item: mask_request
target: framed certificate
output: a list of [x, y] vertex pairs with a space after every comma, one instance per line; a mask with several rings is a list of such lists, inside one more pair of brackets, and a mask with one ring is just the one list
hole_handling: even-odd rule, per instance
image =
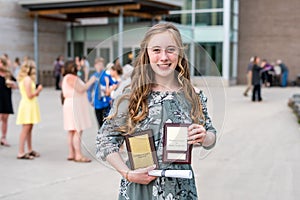
[[156, 164], [154, 165], [158, 166], [158, 164], [154, 142], [153, 133], [151, 129], [143, 131], [142, 131], [134, 133], [135, 134], [126, 135], [125, 138], [128, 154], [129, 159], [132, 171], [133, 170], [135, 169], [147, 167]]
[[163, 162], [168, 163], [186, 164], [190, 164], [191, 163], [191, 159], [192, 145], [188, 145], [188, 126], [191, 124], [183, 124], [165, 123], [164, 127], [163, 146]]

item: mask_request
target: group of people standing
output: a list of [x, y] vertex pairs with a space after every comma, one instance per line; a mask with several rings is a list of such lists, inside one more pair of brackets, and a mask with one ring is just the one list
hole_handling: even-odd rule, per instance
[[[61, 90], [64, 101], [63, 105], [64, 125], [64, 129], [68, 131], [69, 156], [66, 159], [81, 162], [90, 162], [91, 160], [83, 156], [81, 150], [81, 139], [82, 131], [91, 126], [91, 120], [88, 112], [91, 105], [95, 108], [95, 112], [99, 128], [102, 124], [104, 119], [108, 114], [113, 99], [112, 94], [118, 87], [122, 79], [122, 67], [115, 64], [108, 64], [109, 68], [104, 67], [105, 60], [102, 58], [95, 59], [95, 67], [96, 71], [86, 82], [78, 76], [78, 66], [75, 60], [64, 62], [64, 56], [58, 56], [54, 64], [54, 73], [56, 80], [56, 89]], [[18, 69], [12, 66], [7, 56], [4, 55], [0, 57], [0, 109], [1, 129], [2, 133], [0, 144], [9, 148], [10, 144], [7, 140], [8, 124], [8, 119], [9, 115], [14, 113], [12, 102], [12, 89], [19, 89], [21, 95], [21, 99], [19, 103], [16, 124], [23, 126], [19, 137], [19, 150], [17, 156], [18, 159], [25, 159], [30, 160], [40, 156], [39, 152], [33, 149], [32, 134], [33, 126], [41, 121], [39, 105], [37, 98], [44, 87], [40, 84], [36, 84], [36, 63], [30, 58], [26, 56]], [[15, 78], [14, 74], [18, 75]]]
[[262, 85], [266, 86], [267, 87], [275, 86], [276, 84], [279, 86], [286, 87], [288, 84], [288, 69], [286, 65], [281, 61], [283, 60], [277, 60], [275, 65], [270, 64], [266, 59], [261, 60], [258, 56], [254, 56], [250, 58], [250, 61], [247, 67], [247, 86], [243, 94], [244, 96], [248, 96], [248, 92], [252, 89], [252, 101], [262, 101], [261, 93], [261, 89]]
[[[96, 72], [91, 75], [89, 79], [83, 80], [78, 75], [78, 66], [75, 60], [65, 62], [62, 68], [63, 79], [61, 84], [64, 122], [64, 128], [68, 133], [69, 154], [67, 160], [81, 162], [92, 162], [89, 158], [82, 155], [80, 144], [82, 132], [91, 125], [88, 111], [90, 103], [94, 108], [99, 127], [98, 135], [96, 139], [97, 149], [96, 155], [101, 159], [110, 163], [122, 176], [119, 193], [119, 199], [145, 200], [162, 199], [189, 199], [194, 200], [198, 199], [195, 177], [191, 163], [167, 162], [163, 160], [164, 137], [165, 125], [170, 123], [186, 127], [186, 131], [180, 132], [184, 137], [184, 146], [201, 146], [206, 149], [212, 149], [216, 143], [216, 130], [209, 115], [207, 105], [207, 98], [203, 92], [192, 85], [189, 66], [183, 43], [179, 30], [172, 23], [161, 23], [155, 25], [148, 30], [140, 45], [140, 51], [132, 68], [127, 65], [121, 67], [117, 62], [104, 69], [104, 58], [96, 58], [95, 63]], [[35, 85], [35, 64], [33, 60], [28, 60], [22, 64], [19, 75], [16, 81], [7, 82], [5, 78], [9, 74], [4, 62], [1, 66], [1, 91], [4, 86], [8, 90], [16, 87], [17, 82], [22, 96], [18, 111], [17, 124], [23, 124], [22, 131], [20, 135], [20, 148], [17, 159], [32, 159], [41, 155], [32, 149], [31, 133], [34, 124], [40, 120], [37, 98], [43, 87]], [[153, 149], [157, 159], [156, 165], [135, 169], [129, 162], [122, 159], [120, 152], [126, 137], [148, 130], [152, 131]], [[190, 178], [180, 177], [167, 177], [162, 173], [160, 177], [149, 173], [152, 169], [165, 170], [190, 170], [192, 175]], [[127, 86], [123, 93], [117, 90], [123, 89], [122, 82], [128, 84], [124, 77], [131, 78], [128, 89]], [[253, 63], [253, 70], [258, 65], [259, 61], [256, 57]], [[29, 150], [25, 153], [24, 147], [26, 141]], [[121, 78], [123, 68], [128, 71]], [[132, 76], [128, 76], [128, 72], [132, 72]], [[110, 116], [107, 115], [111, 107]], [[0, 108], [4, 107], [1, 101]], [[113, 95], [114, 92], [121, 95]], [[103, 117], [107, 118], [103, 123]]]

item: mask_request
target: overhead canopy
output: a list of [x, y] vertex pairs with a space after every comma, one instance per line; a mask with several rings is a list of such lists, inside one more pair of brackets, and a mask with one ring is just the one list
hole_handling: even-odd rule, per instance
[[[122, 65], [123, 45], [123, 38], [122, 34], [123, 30], [123, 17], [129, 16], [134, 17], [160, 20], [161, 16], [169, 13], [170, 10], [177, 10], [181, 8], [183, 4], [183, 0], [20, 0], [19, 3], [22, 7], [29, 10], [30, 15], [34, 16], [34, 41], [35, 46], [34, 50], [35, 54], [35, 58], [38, 62], [38, 18], [45, 18], [73, 22], [78, 22], [82, 19], [88, 18], [115, 17], [119, 17], [119, 22], [118, 53], [120, 58], [120, 62]], [[72, 42], [71, 44], [71, 50], [73, 47]]]
[[21, 6], [29, 10], [31, 15], [36, 15], [36, 14], [40, 17], [51, 18], [59, 20], [70, 21], [76, 21], [76, 19], [83, 18], [108, 17], [118, 17], [121, 9], [123, 10], [123, 16], [131, 16], [143, 18], [154, 19], [160, 19], [161, 16], [169, 13], [170, 10], [177, 10], [181, 8], [183, 1], [181, 0], [165, 1], [143, 0], [23, 0], [18, 2]]

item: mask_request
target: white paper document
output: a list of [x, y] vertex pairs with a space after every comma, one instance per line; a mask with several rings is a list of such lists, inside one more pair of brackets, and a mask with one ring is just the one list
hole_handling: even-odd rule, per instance
[[192, 171], [190, 170], [153, 170], [148, 172], [148, 175], [160, 177], [162, 176], [176, 178], [182, 178], [191, 179], [192, 177]]

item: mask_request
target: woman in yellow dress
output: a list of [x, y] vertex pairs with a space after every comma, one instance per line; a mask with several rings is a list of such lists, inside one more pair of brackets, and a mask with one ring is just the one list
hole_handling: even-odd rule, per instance
[[[21, 99], [19, 104], [18, 113], [17, 117], [16, 124], [22, 124], [22, 128], [19, 140], [19, 151], [17, 157], [19, 159], [32, 159], [41, 155], [32, 149], [32, 131], [33, 125], [40, 121], [40, 112], [37, 97], [43, 88], [41, 84], [36, 87], [36, 63], [32, 60], [26, 60], [22, 65], [19, 74], [18, 78], [19, 88], [21, 95]], [[25, 143], [27, 143], [28, 152], [25, 154]]]

